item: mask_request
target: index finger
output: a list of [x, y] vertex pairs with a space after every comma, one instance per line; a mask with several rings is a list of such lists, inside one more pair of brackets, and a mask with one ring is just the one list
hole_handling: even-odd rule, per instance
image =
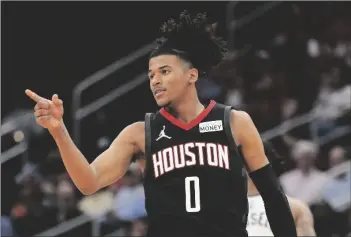
[[38, 95], [34, 92], [28, 89], [26, 89], [25, 92], [27, 95], [29, 97], [36, 102], [37, 102], [42, 99], [44, 99], [44, 98]]

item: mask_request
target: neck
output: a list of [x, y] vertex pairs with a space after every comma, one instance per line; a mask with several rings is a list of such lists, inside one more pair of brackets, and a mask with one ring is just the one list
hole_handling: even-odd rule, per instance
[[250, 178], [248, 181], [248, 191], [247, 195], [250, 196], [254, 196], [259, 194], [259, 193], [256, 187]]
[[300, 171], [304, 174], [302, 175], [309, 175], [312, 169], [313, 168], [307, 167], [299, 167]]
[[204, 105], [202, 105], [198, 98], [196, 91], [194, 92], [196, 93], [189, 93], [189, 96], [183, 96], [181, 100], [181, 101], [173, 103], [171, 105], [168, 109], [171, 113], [181, 121], [185, 123], [187, 123], [191, 121], [197, 117], [204, 109]]

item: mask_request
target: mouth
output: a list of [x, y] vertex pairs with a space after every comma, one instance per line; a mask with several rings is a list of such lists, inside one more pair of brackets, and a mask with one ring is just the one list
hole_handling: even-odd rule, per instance
[[155, 89], [153, 92], [154, 96], [159, 96], [163, 94], [166, 90], [167, 89], [161, 88], [157, 88], [159, 89]]

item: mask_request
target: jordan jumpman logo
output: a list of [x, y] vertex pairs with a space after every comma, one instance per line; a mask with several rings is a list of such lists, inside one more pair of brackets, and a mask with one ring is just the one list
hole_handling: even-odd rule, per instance
[[165, 133], [165, 126], [164, 124], [163, 128], [160, 133], [158, 138], [155, 140], [157, 141], [164, 137], [165, 138], [171, 139], [171, 137], [167, 136]]

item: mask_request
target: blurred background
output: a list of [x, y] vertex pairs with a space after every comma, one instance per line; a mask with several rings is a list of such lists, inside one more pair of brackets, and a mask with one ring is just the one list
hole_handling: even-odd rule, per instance
[[318, 236], [351, 237], [350, 181], [351, 133], [350, 119], [351, 99], [351, 4], [347, 2], [280, 3], [274, 2], [76, 2], [1, 2], [2, 23], [1, 110], [1, 236], [143, 236], [147, 227], [141, 172], [136, 164], [132, 164], [126, 176], [116, 183], [92, 196], [84, 197], [77, 190], [66, 173], [55, 145], [47, 131], [36, 125], [33, 113], [33, 103], [23, 94], [26, 87], [45, 97], [51, 97], [55, 92], [63, 99], [65, 108], [65, 122], [74, 140], [90, 162], [105, 149], [122, 129], [129, 124], [144, 119], [145, 112], [153, 112], [158, 108], [149, 90], [147, 75], [147, 59], [160, 25], [172, 16], [177, 17], [182, 10], [188, 9], [192, 12], [206, 11], [213, 24], [208, 27], [215, 34], [221, 35], [228, 40], [229, 50], [226, 60], [216, 69], [212, 78], [202, 78], [198, 83], [199, 95], [204, 102], [213, 99], [246, 111], [251, 115], [263, 138], [272, 141], [285, 160], [286, 168], [278, 174], [282, 185], [288, 195], [301, 199], [311, 207]]

